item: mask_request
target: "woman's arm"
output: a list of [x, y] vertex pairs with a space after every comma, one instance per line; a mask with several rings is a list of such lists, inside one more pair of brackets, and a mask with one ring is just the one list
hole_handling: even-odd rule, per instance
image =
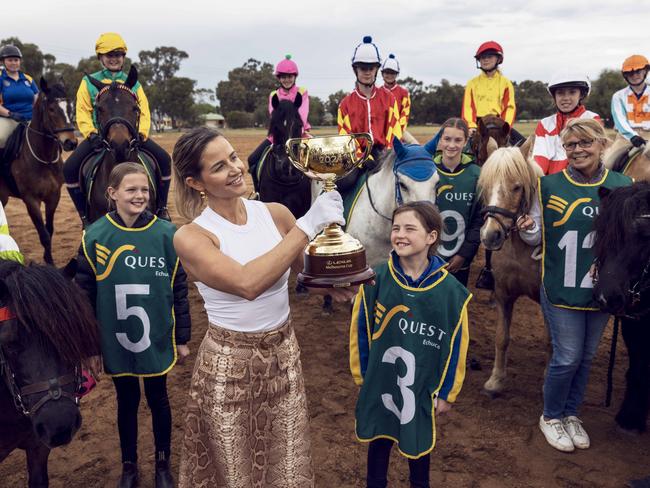
[[535, 197], [528, 214], [520, 217], [516, 223], [519, 233], [520, 238], [527, 244], [531, 246], [536, 246], [540, 244], [542, 238], [541, 211], [539, 201], [537, 197]]
[[[296, 219], [288, 208], [281, 204], [277, 203], [266, 203], [267, 207], [279, 232], [283, 238], [289, 233], [296, 223]], [[291, 265], [291, 270], [296, 274], [302, 271], [303, 267], [303, 253], [299, 251]]]

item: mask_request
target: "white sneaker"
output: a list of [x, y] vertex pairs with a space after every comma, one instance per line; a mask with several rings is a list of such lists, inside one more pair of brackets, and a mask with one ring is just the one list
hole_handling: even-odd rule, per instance
[[547, 441], [550, 445], [558, 450], [565, 452], [571, 452], [575, 449], [574, 444], [564, 427], [563, 422], [558, 419], [544, 420], [544, 416], [542, 415], [539, 421], [539, 426]]
[[574, 446], [579, 449], [586, 449], [590, 447], [590, 438], [582, 426], [582, 422], [577, 416], [569, 416], [562, 419], [562, 423]]

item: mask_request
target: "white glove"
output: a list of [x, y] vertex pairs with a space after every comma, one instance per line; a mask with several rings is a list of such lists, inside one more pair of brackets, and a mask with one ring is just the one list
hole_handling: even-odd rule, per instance
[[345, 225], [345, 220], [343, 214], [343, 203], [341, 195], [336, 191], [325, 192], [318, 196], [310, 208], [305, 215], [296, 221], [296, 226], [306, 234], [310, 241], [327, 226], [331, 223], [337, 223], [341, 225]]

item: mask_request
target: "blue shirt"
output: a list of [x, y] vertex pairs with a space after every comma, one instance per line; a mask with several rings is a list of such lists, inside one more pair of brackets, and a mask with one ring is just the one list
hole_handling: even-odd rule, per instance
[[0, 78], [0, 102], [5, 108], [11, 112], [17, 113], [29, 120], [32, 118], [32, 108], [34, 99], [34, 95], [38, 94], [38, 89], [35, 83], [31, 77], [20, 71], [18, 81], [8, 76], [6, 69], [1, 71]]

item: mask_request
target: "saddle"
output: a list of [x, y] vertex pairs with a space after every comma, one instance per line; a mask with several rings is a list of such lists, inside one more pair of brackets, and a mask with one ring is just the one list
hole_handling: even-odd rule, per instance
[[12, 194], [16, 195], [18, 198], [20, 195], [15, 180], [11, 172], [11, 166], [13, 161], [17, 159], [21, 151], [24, 139], [24, 135], [26, 131], [26, 125], [22, 124], [18, 124], [8, 139], [5, 147], [2, 152], [2, 159], [0, 162], [0, 176], [7, 184]]
[[614, 162], [612, 168], [613, 171], [623, 173], [629, 164], [635, 157], [643, 152], [643, 148], [635, 148], [633, 145], [629, 150], [622, 153]]
[[[86, 205], [90, 205], [90, 198], [95, 177], [103, 161], [108, 150], [104, 149], [91, 154], [81, 163], [79, 179], [86, 198]], [[156, 160], [151, 153], [138, 147], [138, 157], [136, 162], [142, 165], [146, 171], [150, 186], [153, 192], [153, 200], [157, 203], [157, 198], [160, 192], [158, 190], [161, 186], [161, 173]]]

